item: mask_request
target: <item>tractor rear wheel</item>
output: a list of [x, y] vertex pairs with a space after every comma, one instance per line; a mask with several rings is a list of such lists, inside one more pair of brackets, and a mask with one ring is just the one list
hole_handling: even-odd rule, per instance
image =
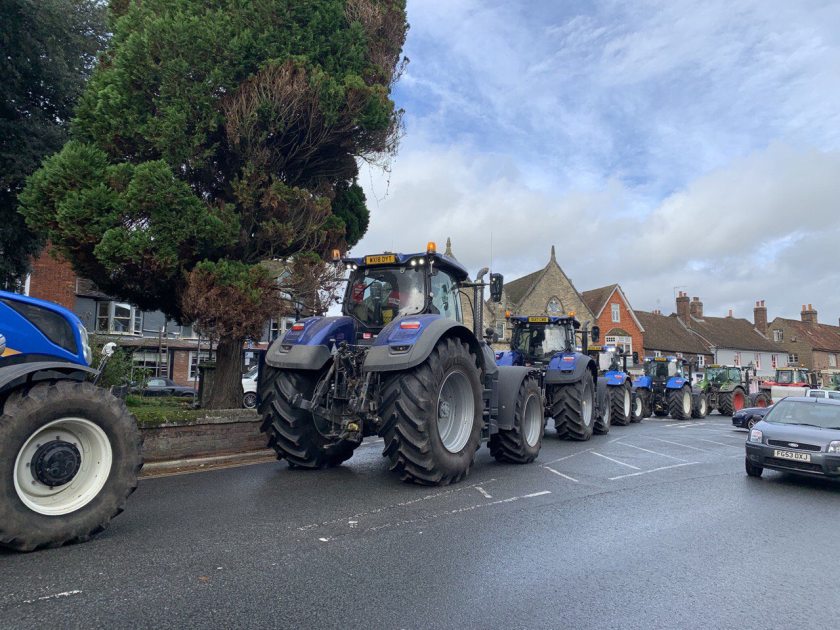
[[746, 397], [743, 390], [739, 388], [737, 388], [730, 392], [722, 393], [718, 396], [720, 401], [719, 411], [721, 415], [731, 416], [736, 412], [746, 407]]
[[633, 413], [632, 404], [632, 393], [629, 384], [610, 388], [610, 400], [612, 416], [612, 423], [621, 426], [626, 426], [631, 422]]
[[287, 370], [266, 365], [262, 368], [266, 373], [263, 381], [269, 385], [263, 389], [259, 412], [264, 419], [260, 430], [268, 435], [268, 447], [274, 449], [278, 459], [286, 459], [291, 468], [316, 469], [337, 466], [350, 458], [359, 443], [340, 439], [332, 435], [334, 428], [329, 421], [310, 412], [292, 405], [292, 401], [298, 393], [308, 400], [315, 391], [321, 372]]
[[632, 412], [631, 423], [640, 423], [644, 417], [644, 401], [640, 392], [634, 392], [632, 400]]
[[559, 436], [580, 441], [589, 440], [593, 434], [595, 413], [594, 382], [591, 374], [587, 371], [579, 382], [553, 386], [551, 392], [551, 414], [555, 421], [555, 427]]
[[600, 416], [596, 417], [596, 419], [593, 430], [594, 434], [601, 435], [608, 434], [610, 430], [612, 421], [612, 406], [609, 394], [605, 398], [603, 408]]
[[691, 418], [692, 410], [692, 401], [691, 390], [687, 385], [677, 390], [671, 391], [668, 396], [668, 413], [673, 419], [680, 420], [686, 420]]
[[390, 459], [390, 469], [398, 474], [402, 480], [425, 485], [442, 485], [458, 482], [468, 474], [479, 446], [483, 412], [480, 372], [476, 358], [465, 342], [449, 337], [439, 341], [425, 362], [410, 370], [394, 374], [382, 384], [381, 417], [384, 422], [380, 431], [385, 443], [383, 454]]
[[10, 395], [0, 419], [0, 545], [21, 551], [85, 541], [105, 528], [114, 517], [123, 511], [127, 498], [137, 488], [137, 475], [142, 466], [142, 439], [134, 418], [122, 402], [106, 391], [89, 383], [69, 380], [37, 385], [25, 393], [17, 392]]
[[763, 391], [750, 395], [750, 405], [754, 407], [766, 408], [771, 404], [771, 400], [769, 394]]
[[691, 417], [697, 419], [701, 419], [706, 417], [709, 411], [707, 394], [701, 392], [697, 396], [694, 402]]
[[533, 376], [523, 380], [516, 398], [513, 429], [500, 431], [490, 437], [489, 446], [491, 454], [497, 461], [524, 464], [533, 462], [538, 455], [541, 447], [545, 421], [541, 390], [538, 382]]

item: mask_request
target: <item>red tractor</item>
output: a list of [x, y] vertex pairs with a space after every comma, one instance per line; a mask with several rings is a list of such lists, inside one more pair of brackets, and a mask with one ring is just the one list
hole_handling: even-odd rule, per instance
[[816, 387], [816, 375], [812, 373], [807, 369], [803, 367], [787, 367], [783, 368], [777, 368], [774, 379], [763, 381], [760, 386], [762, 392], [764, 392], [771, 398], [772, 403], [789, 396], [800, 396], [805, 394], [807, 389]]

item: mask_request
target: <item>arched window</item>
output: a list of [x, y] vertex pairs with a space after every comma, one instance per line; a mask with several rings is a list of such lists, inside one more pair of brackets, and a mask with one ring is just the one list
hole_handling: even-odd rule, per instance
[[563, 313], [563, 307], [561, 301], [555, 296], [548, 301], [546, 309], [548, 313], [552, 314]]

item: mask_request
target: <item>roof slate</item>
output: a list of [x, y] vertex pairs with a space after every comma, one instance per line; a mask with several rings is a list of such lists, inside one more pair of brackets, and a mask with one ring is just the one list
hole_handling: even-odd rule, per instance
[[813, 349], [818, 350], [832, 352], [840, 352], [840, 327], [826, 324], [811, 324], [795, 320], [777, 318], [795, 331], [797, 336], [800, 337], [800, 341], [806, 341]]
[[645, 349], [692, 354], [711, 354], [709, 349], [698, 336], [690, 332], [678, 319], [675, 315], [668, 316], [637, 310], [635, 314], [644, 328], [644, 343]]
[[584, 302], [593, 314], [597, 317], [612, 293], [618, 285], [616, 284], [612, 284], [604, 287], [594, 289], [580, 292]]
[[752, 351], [785, 352], [780, 346], [760, 334], [755, 328], [753, 323], [746, 319], [731, 317], [705, 317], [701, 319], [691, 317], [691, 328], [704, 338], [713, 346], [720, 348]]
[[513, 306], [518, 305], [531, 289], [539, 280], [545, 272], [546, 267], [515, 280], [505, 283], [504, 288], [509, 304]]

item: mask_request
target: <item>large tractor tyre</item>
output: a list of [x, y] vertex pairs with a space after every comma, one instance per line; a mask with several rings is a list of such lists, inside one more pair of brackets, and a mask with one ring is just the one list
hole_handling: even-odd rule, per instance
[[771, 399], [768, 393], [761, 391], [750, 395], [750, 406], [764, 408], [768, 407], [771, 403]]
[[727, 416], [731, 416], [736, 412], [746, 407], [746, 397], [743, 390], [738, 387], [731, 392], [722, 393], [718, 396], [720, 401], [719, 408], [719, 414]]
[[382, 386], [381, 416], [383, 423], [380, 433], [385, 443], [383, 454], [390, 459], [391, 468], [402, 480], [427, 485], [442, 485], [458, 482], [468, 474], [479, 446], [483, 413], [480, 374], [476, 357], [465, 343], [455, 338], [446, 338], [439, 341], [426, 361], [413, 369], [396, 373], [386, 380]]
[[672, 390], [668, 395], [668, 413], [673, 419], [680, 420], [686, 420], [691, 418], [693, 405], [691, 390], [687, 385], [678, 390]]
[[278, 459], [286, 458], [290, 468], [317, 469], [337, 466], [350, 458], [359, 443], [332, 437], [333, 427], [327, 420], [319, 417], [309, 411], [295, 407], [290, 403], [299, 392], [305, 398], [311, 398], [322, 372], [284, 370], [265, 365], [262, 369], [267, 371], [266, 379], [270, 384], [259, 406], [259, 412], [264, 419], [260, 429], [268, 436], [268, 447], [274, 449]]
[[640, 392], [634, 392], [632, 399], [632, 404], [631, 423], [639, 423], [644, 419], [645, 403], [643, 396]]
[[37, 385], [28, 391], [11, 394], [0, 417], [0, 545], [21, 551], [85, 541], [101, 531], [124, 509], [128, 496], [136, 489], [138, 473], [142, 466], [142, 438], [134, 418], [122, 402], [104, 390], [86, 382], [60, 381]]
[[632, 393], [629, 386], [625, 385], [618, 387], [611, 387], [610, 391], [611, 419], [613, 424], [621, 426], [627, 426], [632, 420], [633, 415], [632, 402]]
[[491, 436], [489, 443], [490, 452], [497, 461], [524, 464], [533, 462], [539, 454], [541, 447], [544, 430], [544, 411], [542, 401], [542, 395], [539, 383], [535, 378], [529, 377], [524, 380], [516, 397], [513, 428], [509, 430], [502, 430]]
[[593, 379], [590, 373], [586, 372], [580, 382], [554, 386], [552, 390], [551, 403], [551, 414], [555, 421], [555, 427], [559, 436], [564, 438], [581, 441], [589, 440], [593, 433], [595, 421], [595, 395]]
[[708, 415], [709, 411], [708, 399], [705, 393], [701, 392], [695, 397], [691, 415], [692, 418], [699, 419], [705, 418]]
[[593, 433], [599, 435], [604, 435], [609, 433], [612, 422], [612, 402], [610, 399], [608, 392], [603, 403], [603, 408], [602, 412], [596, 419], [593, 430]]

